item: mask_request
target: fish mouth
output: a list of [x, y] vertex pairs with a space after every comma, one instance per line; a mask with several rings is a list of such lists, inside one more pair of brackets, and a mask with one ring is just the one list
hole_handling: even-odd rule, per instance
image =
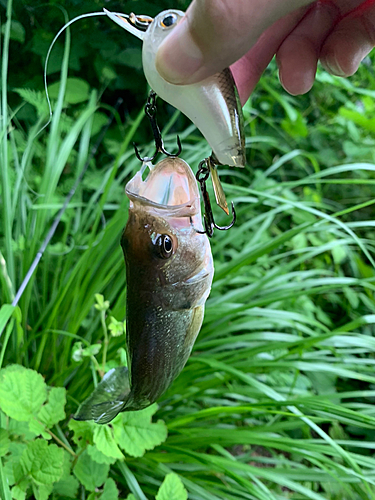
[[[146, 207], [152, 208], [165, 216], [169, 215], [177, 217], [181, 217], [192, 216], [199, 213], [199, 195], [198, 186], [194, 174], [188, 164], [183, 160], [177, 157], [165, 158], [154, 166], [149, 162], [143, 164], [141, 170], [130, 180], [126, 186], [125, 191], [132, 204], [136, 203]], [[142, 179], [148, 167], [149, 172], [145, 180]]]

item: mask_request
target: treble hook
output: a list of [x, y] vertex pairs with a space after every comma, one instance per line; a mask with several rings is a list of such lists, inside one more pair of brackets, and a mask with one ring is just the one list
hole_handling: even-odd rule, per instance
[[156, 118], [156, 114], [157, 110], [155, 102], [156, 102], [156, 93], [151, 89], [145, 108], [145, 113], [149, 119], [154, 137], [156, 149], [154, 155], [150, 157], [141, 157], [138, 149], [135, 143], [133, 144], [135, 151], [136, 157], [142, 162], [152, 162], [156, 157], [159, 152], [164, 154], [169, 157], [176, 157], [180, 155], [182, 150], [181, 142], [179, 136], [177, 136], [177, 141], [178, 149], [177, 153], [171, 154], [165, 149], [162, 137]]
[[[208, 160], [206, 159], [200, 162], [196, 176], [197, 181], [199, 182], [203, 200], [204, 206], [204, 212], [203, 216], [204, 220], [205, 231], [198, 230], [193, 227], [196, 232], [200, 234], [207, 234], [207, 236], [211, 238], [213, 234], [215, 228], [219, 230], [227, 230], [231, 228], [235, 224], [236, 220], [236, 214], [233, 201], [231, 202], [232, 212], [232, 222], [227, 226], [220, 226], [215, 223], [210, 200], [206, 186], [206, 183], [208, 179], [210, 174], [210, 170], [208, 164]], [[192, 226], [192, 221], [190, 217], [190, 222]]]

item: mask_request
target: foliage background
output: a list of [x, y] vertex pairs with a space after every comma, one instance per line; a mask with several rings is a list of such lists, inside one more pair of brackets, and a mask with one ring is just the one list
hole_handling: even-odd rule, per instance
[[[248, 167], [243, 171], [221, 170], [228, 196], [236, 202], [239, 223], [229, 233], [217, 233], [212, 241], [216, 273], [202, 331], [187, 366], [156, 407], [145, 414], [124, 414], [111, 426], [75, 423], [69, 418], [107, 369], [124, 363], [125, 274], [119, 239], [128, 214], [123, 185], [139, 167], [130, 142], [151, 146], [149, 125], [142, 118], [147, 89], [141, 68], [139, 43], [103, 18], [89, 18], [74, 25], [53, 51], [47, 77], [55, 115], [49, 128], [36, 137], [48, 114], [43, 91], [43, 64], [50, 42], [68, 17], [103, 9], [103, 3], [71, 1], [27, 4], [2, 1], [1, 19], [11, 10], [14, 24], [2, 27], [0, 283], [0, 367], [0, 497], [6, 499], [82, 498], [108, 500], [119, 498], [170, 500], [195, 499], [374, 499], [374, 339], [375, 311], [374, 214], [375, 96], [374, 57], [367, 57], [356, 76], [343, 81], [320, 70], [313, 91], [296, 99], [284, 93], [277, 80], [275, 64], [270, 65], [245, 109]], [[85, 175], [16, 310], [9, 305], [56, 214], [89, 156], [89, 150], [119, 96], [125, 100]], [[183, 156], [194, 169], [209, 151], [201, 136], [187, 120], [159, 100], [159, 118], [168, 148], [173, 148], [177, 131], [183, 140]], [[185, 8], [188, 2], [134, 2], [104, 3], [110, 10], [154, 14], [167, 7]], [[10, 36], [9, 65], [6, 44]]]

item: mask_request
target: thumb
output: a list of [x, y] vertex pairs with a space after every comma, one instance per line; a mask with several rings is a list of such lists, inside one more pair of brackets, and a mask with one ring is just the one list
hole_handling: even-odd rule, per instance
[[185, 16], [162, 43], [156, 55], [156, 68], [163, 78], [174, 84], [185, 84], [196, 83], [229, 66], [245, 54], [255, 43], [261, 34], [274, 22], [290, 12], [302, 6], [308, 5], [312, 0], [256, 0], [194, 0], [188, 9]]

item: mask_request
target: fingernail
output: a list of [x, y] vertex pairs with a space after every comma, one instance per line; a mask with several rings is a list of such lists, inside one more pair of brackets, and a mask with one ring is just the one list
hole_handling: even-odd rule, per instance
[[163, 78], [169, 82], [175, 84], [188, 84], [193, 75], [203, 66], [203, 56], [201, 51], [193, 39], [187, 27], [187, 22], [181, 22], [161, 44], [156, 55], [156, 69]]

